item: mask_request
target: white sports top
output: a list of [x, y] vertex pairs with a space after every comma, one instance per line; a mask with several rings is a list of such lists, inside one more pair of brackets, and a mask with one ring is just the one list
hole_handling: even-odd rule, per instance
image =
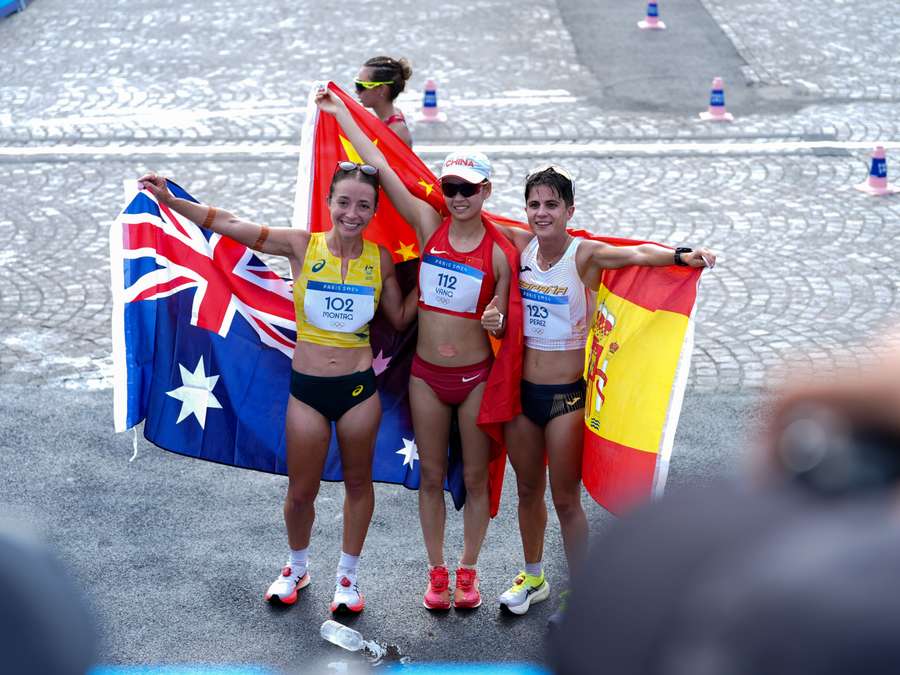
[[588, 292], [579, 275], [576, 264], [576, 252], [582, 239], [575, 237], [560, 260], [545, 272], [540, 269], [537, 262], [538, 240], [535, 236], [520, 256], [519, 284], [523, 303], [525, 346], [542, 351], [564, 351], [585, 348], [588, 329], [587, 320]]

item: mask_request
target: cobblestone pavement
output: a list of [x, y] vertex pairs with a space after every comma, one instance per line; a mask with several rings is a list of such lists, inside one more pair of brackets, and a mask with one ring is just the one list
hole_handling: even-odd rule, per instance
[[745, 72], [751, 83], [796, 86], [813, 94], [835, 99], [858, 99], [896, 102], [900, 96], [900, 56], [896, 49], [896, 40], [900, 27], [900, 18], [883, 4], [854, 0], [837, 0], [821, 3], [777, 3], [770, 0], [701, 0], [746, 61]]
[[[900, 266], [900, 235], [895, 225], [900, 214], [898, 201], [869, 199], [848, 187], [864, 172], [864, 163], [856, 158], [807, 155], [783, 157], [692, 157], [652, 161], [642, 158], [580, 159], [568, 162], [578, 185], [576, 224], [598, 232], [668, 242], [704, 242], [722, 252], [721, 264], [703, 279], [691, 386], [702, 391], [726, 391], [763, 384], [765, 371], [789, 356], [827, 362], [851, 344], [864, 351], [862, 336], [888, 323], [898, 310], [894, 270]], [[0, 381], [34, 382], [35, 376], [76, 386], [106, 387], [110, 360], [107, 228], [114, 208], [121, 200], [121, 179], [149, 168], [160, 168], [207, 201], [228, 205], [246, 216], [276, 225], [286, 225], [291, 211], [294, 161], [274, 159], [208, 163], [204, 161], [89, 161], [8, 165], [7, 191], [32, 195], [26, 202], [6, 201], [0, 205], [0, 237], [9, 242], [0, 271], [0, 315], [4, 323]], [[528, 168], [523, 160], [498, 160], [494, 210], [516, 217], [522, 208], [518, 185]], [[72, 194], [74, 199], [61, 204], [59, 194]], [[72, 258], [77, 250], [83, 263]]]
[[[236, 3], [164, 1], [149, 7], [96, 1], [89, 11], [60, 0], [42, 0], [0, 23], [0, 50], [14, 56], [0, 63], [0, 149], [61, 146], [57, 157], [0, 156], [0, 322], [0, 382], [62, 382], [70, 386], [108, 388], [110, 360], [107, 228], [121, 202], [121, 180], [151, 167], [169, 173], [200, 197], [279, 226], [288, 224], [296, 164], [290, 155], [193, 158], [135, 153], [127, 159], [66, 156], [65, 147], [134, 145], [162, 149], [174, 144], [297, 144], [308, 89], [314, 80], [332, 78], [347, 86], [363, 59], [399, 44], [417, 69], [403, 106], [414, 113], [424, 76], [435, 75], [446, 95], [447, 125], [419, 125], [414, 132], [418, 143], [467, 143], [686, 140], [709, 142], [800, 140], [876, 141], [897, 138], [897, 59], [891, 47], [900, 35], [900, 23], [881, 8], [855, 1], [805, 7], [766, 0], [702, 0], [747, 61], [747, 79], [759, 85], [803, 89], [810, 105], [792, 113], [740, 116], [734, 125], [707, 125], [678, 116], [600, 111], [587, 100], [592, 76], [581, 66], [553, 1], [478, 0], [459, 7], [420, 2], [418, 10], [394, 9], [366, 1], [354, 5], [363, 23], [333, 3], [271, 2], [248, 10]], [[866, 351], [862, 337], [896, 317], [897, 220], [900, 201], [868, 199], [849, 188], [866, 176], [865, 152], [709, 155], [698, 152], [566, 159], [578, 177], [578, 224], [598, 231], [674, 243], [706, 243], [722, 253], [721, 264], [703, 280], [691, 388], [721, 392], [764, 384], [766, 370], [789, 356], [825, 363], [848, 351]], [[526, 156], [498, 154], [494, 210], [510, 215], [520, 214], [522, 178], [535, 161]], [[473, 20], [478, 27], [505, 27], [487, 33], [461, 48], [458, 36], [472, 33]]]

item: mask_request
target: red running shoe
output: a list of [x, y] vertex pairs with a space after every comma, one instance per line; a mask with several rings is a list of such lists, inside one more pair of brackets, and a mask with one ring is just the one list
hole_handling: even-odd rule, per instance
[[304, 570], [302, 575], [297, 573], [288, 563], [282, 570], [281, 574], [270, 586], [265, 595], [266, 601], [276, 604], [282, 604], [289, 605], [294, 604], [297, 600], [299, 590], [310, 584], [310, 578], [308, 573]]
[[479, 584], [476, 570], [459, 567], [456, 572], [456, 587], [454, 595], [454, 604], [457, 609], [473, 609], [481, 606], [481, 596], [479, 590]]
[[449, 576], [449, 572], [445, 566], [437, 566], [429, 569], [429, 583], [423, 599], [423, 606], [430, 610], [448, 610], [450, 607]]
[[359, 588], [355, 578], [351, 578], [345, 575], [339, 575], [336, 580], [336, 588], [334, 597], [330, 607], [332, 613], [346, 612], [349, 613], [359, 613], [365, 608], [365, 596], [359, 592]]

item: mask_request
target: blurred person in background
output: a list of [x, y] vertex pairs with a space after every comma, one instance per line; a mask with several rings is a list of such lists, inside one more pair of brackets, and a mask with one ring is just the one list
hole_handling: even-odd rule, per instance
[[21, 674], [60, 675], [84, 673], [95, 663], [97, 640], [93, 622], [77, 588], [65, 567], [51, 550], [33, 534], [6, 522], [0, 522], [0, 672]]
[[749, 471], [740, 479], [680, 490], [621, 519], [600, 538], [583, 575], [588, 593], [573, 600], [570, 613], [550, 638], [551, 664], [559, 674], [602, 670], [619, 674], [689, 675], [874, 674], [900, 672], [900, 644], [895, 635], [900, 613], [900, 597], [895, 590], [900, 569], [900, 349], [893, 347], [867, 369], [843, 364], [832, 374], [806, 378], [793, 373], [775, 396]]

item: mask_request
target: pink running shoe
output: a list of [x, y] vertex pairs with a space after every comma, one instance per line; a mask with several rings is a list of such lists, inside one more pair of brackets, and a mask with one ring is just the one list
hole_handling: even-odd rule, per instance
[[449, 576], [449, 572], [445, 566], [438, 566], [429, 569], [429, 584], [423, 599], [423, 606], [430, 610], [448, 610], [450, 607]]
[[457, 609], [473, 609], [481, 606], [481, 596], [479, 590], [479, 584], [476, 570], [459, 567], [456, 572], [456, 587], [454, 595], [454, 604]]

